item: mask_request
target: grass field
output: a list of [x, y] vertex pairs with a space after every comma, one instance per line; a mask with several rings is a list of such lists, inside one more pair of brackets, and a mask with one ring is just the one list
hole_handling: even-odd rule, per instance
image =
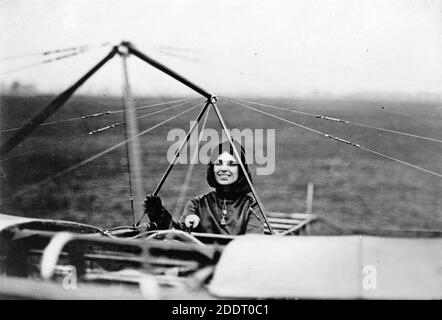
[[[253, 177], [255, 186], [267, 211], [304, 212], [307, 183], [313, 182], [315, 187], [313, 211], [344, 227], [387, 229], [431, 229], [442, 230], [442, 179], [350, 146], [323, 137], [261, 114], [243, 108], [221, 99], [219, 106], [230, 128], [276, 129], [276, 166], [273, 175]], [[111, 227], [130, 224], [132, 220], [128, 199], [129, 193], [125, 148], [121, 147], [86, 165], [57, 179], [38, 185], [36, 183], [125, 139], [122, 125], [99, 134], [58, 142], [122, 120], [120, 113], [102, 117], [68, 122], [38, 128], [35, 133], [9, 154], [1, 163], [1, 213], [35, 217], [67, 219], [103, 227]], [[261, 102], [311, 113], [317, 113], [361, 123], [442, 139], [442, 109], [440, 105], [411, 102], [390, 102], [351, 100], [336, 100], [330, 101], [283, 99], [262, 99]], [[262, 110], [350, 141], [385, 154], [439, 173], [442, 172], [442, 144], [385, 132], [327, 121], [262, 107], [256, 107]], [[172, 142], [166, 141], [167, 133], [174, 128], [188, 129], [190, 120], [194, 119], [200, 107], [141, 137], [145, 192], [152, 192], [167, 166], [166, 153]], [[2, 130], [19, 126], [50, 100], [47, 96], [25, 97], [12, 97], [2, 96], [0, 114]], [[75, 97], [47, 121], [55, 121], [103, 111], [121, 109], [121, 99], [105, 97], [81, 97]], [[160, 193], [166, 206], [173, 210], [188, 167], [184, 165], [177, 165]], [[205, 166], [197, 165], [194, 170], [186, 200], [209, 189], [205, 179]], [[187, 108], [183, 106], [139, 120], [139, 128], [143, 130]], [[166, 97], [135, 100], [137, 106], [175, 99]], [[215, 115], [211, 112], [207, 127], [219, 128]], [[166, 105], [140, 111], [138, 116], [167, 107]], [[0, 137], [3, 142], [13, 133], [4, 131]]]

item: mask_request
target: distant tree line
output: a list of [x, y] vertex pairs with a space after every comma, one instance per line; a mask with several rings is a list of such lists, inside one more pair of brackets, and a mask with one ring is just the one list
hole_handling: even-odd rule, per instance
[[20, 83], [22, 82], [16, 80], [11, 83], [12, 84], [6, 85], [2, 84], [1, 89], [1, 94], [16, 96], [26, 96], [35, 95], [37, 92], [35, 85], [26, 83]]

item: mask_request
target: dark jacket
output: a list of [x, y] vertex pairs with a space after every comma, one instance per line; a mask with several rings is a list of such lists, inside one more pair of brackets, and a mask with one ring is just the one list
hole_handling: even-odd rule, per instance
[[[233, 235], [238, 235], [248, 233], [264, 233], [264, 226], [262, 216], [258, 206], [251, 193], [240, 195], [236, 197], [221, 197], [215, 190], [195, 198], [188, 202], [182, 214], [177, 221], [172, 221], [170, 226], [177, 229], [186, 230], [184, 222], [186, 217], [191, 214], [197, 215], [200, 219], [200, 224], [192, 231], [196, 232], [222, 234]], [[224, 202], [227, 213], [225, 216], [225, 225], [221, 224], [223, 213]]]
[[[264, 233], [264, 219], [255, 199], [247, 182], [243, 171], [239, 169], [237, 181], [230, 185], [219, 185], [215, 178], [213, 161], [225, 150], [234, 156], [233, 148], [229, 142], [222, 142], [216, 149], [212, 151], [211, 160], [207, 169], [207, 183], [216, 190], [197, 197], [189, 201], [180, 217], [175, 221], [167, 210], [161, 206], [161, 201], [157, 200], [161, 210], [151, 210], [150, 217], [154, 221], [158, 229], [167, 229], [174, 228], [186, 231], [185, 218], [192, 214], [197, 215], [200, 219], [199, 225], [193, 230], [195, 232], [234, 235], [238, 235], [248, 233]], [[236, 147], [240, 152], [241, 159], [248, 176], [251, 177], [246, 162], [244, 149], [238, 143], [234, 142]]]

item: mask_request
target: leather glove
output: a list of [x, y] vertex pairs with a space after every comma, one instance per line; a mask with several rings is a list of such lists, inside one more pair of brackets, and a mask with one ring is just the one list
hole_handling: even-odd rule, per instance
[[159, 196], [156, 196], [149, 194], [148, 193], [144, 201], [145, 210], [148, 212], [157, 212], [161, 211], [162, 207], [162, 202]]
[[148, 216], [152, 224], [155, 224], [157, 229], [167, 229], [169, 226], [171, 220], [171, 216], [167, 210], [162, 206], [162, 202], [159, 196], [156, 196], [149, 194], [146, 197], [144, 202], [145, 212]]

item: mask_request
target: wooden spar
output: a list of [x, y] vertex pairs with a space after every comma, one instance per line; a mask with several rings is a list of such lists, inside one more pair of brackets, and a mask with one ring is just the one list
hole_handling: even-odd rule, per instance
[[121, 44], [127, 46], [129, 53], [130, 53], [136, 56], [140, 59], [151, 65], [156, 68], [170, 76], [197, 92], [206, 98], [211, 100], [212, 95], [206, 91], [190, 81], [175, 72], [162, 64], [149, 57], [143, 53], [134, 48], [130, 43], [124, 42]]
[[250, 179], [242, 161], [240, 155], [233, 142], [233, 140], [228, 129], [218, 108], [215, 101], [210, 101], [220, 122], [222, 127], [225, 132], [228, 139], [236, 156], [249, 186], [255, 198], [259, 208], [270, 232], [270, 235], [274, 233], [272, 228], [265, 214], [263, 205], [262, 204]]
[[[189, 130], [186, 137], [175, 154], [167, 169], [163, 175], [160, 181], [155, 189], [153, 193], [153, 195], [157, 195], [168, 176], [173, 168], [178, 158], [180, 153], [189, 140], [192, 133], [198, 124], [208, 108], [210, 106], [211, 100], [208, 100], [202, 110], [201, 110], [192, 126]], [[143, 214], [137, 222], [136, 225], [138, 225], [141, 221], [145, 214]]]
[[[122, 58], [124, 87], [123, 88], [125, 115], [126, 120], [125, 123], [126, 139], [130, 139], [126, 145], [129, 167], [130, 198], [133, 216], [133, 222], [135, 225], [136, 217], [142, 217], [144, 209], [143, 207], [144, 193], [142, 171], [141, 149], [138, 137], [138, 126], [136, 118], [136, 111], [134, 108], [128, 76], [127, 63], [128, 53], [126, 47], [120, 46], [118, 49]], [[134, 186], [132, 187], [132, 182]]]
[[25, 124], [11, 137], [0, 147], [0, 155], [4, 156], [7, 154], [29, 135], [44, 121], [62, 106], [83, 83], [87, 80], [118, 52], [115, 46], [109, 54], [69, 88], [52, 100], [48, 105], [44, 107], [29, 121]]

